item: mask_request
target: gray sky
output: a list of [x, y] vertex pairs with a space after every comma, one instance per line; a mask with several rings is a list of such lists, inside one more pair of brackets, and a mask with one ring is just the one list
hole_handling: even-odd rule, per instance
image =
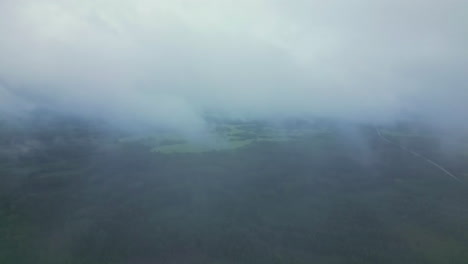
[[468, 92], [468, 1], [462, 0], [359, 0], [290, 0], [286, 1], [272, 0], [83, 0], [79, 1], [1, 0], [0, 8], [0, 112], [28, 109], [30, 105], [47, 105], [61, 110], [125, 121], [147, 122], [177, 128], [202, 129], [201, 113], [210, 110], [242, 117], [278, 117], [302, 115], [316, 115], [383, 122], [397, 119], [410, 112], [444, 124], [466, 123]]

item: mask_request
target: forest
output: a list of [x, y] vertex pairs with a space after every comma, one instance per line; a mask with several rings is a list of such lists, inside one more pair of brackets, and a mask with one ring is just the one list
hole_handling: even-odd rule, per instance
[[34, 117], [26, 122], [3, 122], [0, 129], [1, 156], [0, 163], [0, 263], [77, 264], [188, 263], [465, 263], [468, 259], [468, 217], [467, 200], [468, 162], [463, 154], [445, 159], [436, 136], [410, 125], [382, 128], [386, 137], [441, 162], [452, 170], [462, 181], [454, 181], [426, 162], [379, 138], [374, 126], [326, 120], [293, 120], [279, 124], [251, 121], [213, 121], [213, 131], [226, 138], [212, 143], [192, 143], [163, 131], [144, 136], [112, 129], [98, 122], [53, 116], [45, 118]]

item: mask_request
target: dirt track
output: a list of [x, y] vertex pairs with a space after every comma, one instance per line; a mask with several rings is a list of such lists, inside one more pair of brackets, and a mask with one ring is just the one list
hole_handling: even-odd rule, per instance
[[396, 146], [402, 150], [424, 160], [437, 168], [450, 177], [459, 182], [461, 182], [461, 180], [441, 165], [429, 159], [418, 153], [398, 144], [390, 140], [384, 136], [383, 136], [381, 132], [377, 127], [376, 129], [377, 133], [381, 139], [382, 139], [388, 143]]

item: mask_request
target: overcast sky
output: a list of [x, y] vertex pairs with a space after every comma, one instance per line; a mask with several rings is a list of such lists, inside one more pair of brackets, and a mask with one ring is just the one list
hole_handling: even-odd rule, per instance
[[275, 117], [313, 115], [375, 121], [387, 121], [401, 118], [410, 113], [448, 124], [465, 122], [468, 109], [468, 1], [464, 0], [287, 0], [78, 0], [74, 1], [0, 0], [0, 112], [12, 112], [28, 109], [32, 106], [44, 105], [64, 111], [124, 121], [129, 120], [153, 123], [176, 128], [195, 128], [203, 126], [201, 114], [206, 111], [216, 111], [239, 117]]

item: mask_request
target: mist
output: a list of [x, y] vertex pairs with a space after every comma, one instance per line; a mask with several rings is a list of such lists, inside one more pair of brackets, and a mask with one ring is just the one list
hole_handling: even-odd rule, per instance
[[467, 98], [468, 24], [464, 11], [468, 9], [466, 1], [340, 1], [196, 1], [126, 1], [7, 1], [0, 2], [0, 81], [0, 112], [9, 114], [35, 108], [46, 108], [87, 117], [101, 118], [127, 126], [154, 126], [186, 131], [203, 131], [206, 127], [204, 116], [207, 112], [237, 118], [275, 119], [289, 117], [316, 116], [373, 122], [392, 122], [412, 115], [439, 126], [463, 127], [464, 113], [468, 112]]
[[468, 1], [462, 0], [358, 0], [215, 0], [0, 0], [0, 263], [37, 264], [90, 264], [217, 263], [221, 264], [322, 263], [394, 264], [439, 263], [465, 264], [468, 257], [468, 191], [468, 102]]

